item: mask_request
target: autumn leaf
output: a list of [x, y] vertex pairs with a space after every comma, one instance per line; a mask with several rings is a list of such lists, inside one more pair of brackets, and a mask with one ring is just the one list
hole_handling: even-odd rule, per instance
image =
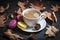
[[0, 27], [4, 27], [6, 20], [6, 15], [4, 14], [5, 15], [1, 15], [0, 18]]
[[43, 3], [42, 3], [36, 2], [38, 3], [29, 3], [32, 5], [29, 7], [34, 8], [35, 8], [39, 10], [44, 10], [46, 7], [43, 6]]
[[13, 30], [9, 29], [5, 32], [4, 31], [4, 36], [8, 37], [9, 38], [14, 40], [18, 40], [18, 38], [22, 39], [24, 38], [18, 35], [19, 34], [12, 33], [12, 31]]
[[58, 5], [54, 6], [52, 5], [51, 11], [52, 9], [54, 12], [58, 11], [60, 7]]

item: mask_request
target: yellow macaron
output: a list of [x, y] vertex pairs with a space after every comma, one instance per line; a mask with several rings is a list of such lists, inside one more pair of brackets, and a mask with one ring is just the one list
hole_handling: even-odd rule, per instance
[[20, 21], [21, 22], [17, 22], [17, 27], [23, 30], [27, 28], [27, 26], [24, 22]]

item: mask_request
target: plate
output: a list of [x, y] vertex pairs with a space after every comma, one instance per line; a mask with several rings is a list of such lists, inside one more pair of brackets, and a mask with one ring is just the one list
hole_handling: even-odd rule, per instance
[[[30, 32], [38, 32], [42, 30], [46, 27], [46, 23], [45, 19], [43, 19], [38, 22], [41, 26], [42, 27], [38, 30], [33, 30], [33, 28], [28, 28], [21, 31]], [[18, 26], [18, 28], [19, 28], [19, 27]]]

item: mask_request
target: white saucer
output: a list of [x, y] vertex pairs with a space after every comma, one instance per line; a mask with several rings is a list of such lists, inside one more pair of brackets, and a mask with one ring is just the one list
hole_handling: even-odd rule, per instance
[[38, 32], [42, 30], [46, 27], [46, 23], [45, 19], [42, 19], [42, 20], [38, 22], [41, 26], [42, 27], [38, 30], [33, 30], [33, 28], [28, 28], [22, 31], [29, 32]]

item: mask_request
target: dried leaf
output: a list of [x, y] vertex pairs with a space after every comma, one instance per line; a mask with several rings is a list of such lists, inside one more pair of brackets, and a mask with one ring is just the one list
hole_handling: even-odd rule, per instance
[[9, 8], [9, 4], [6, 5], [8, 6], [4, 9], [8, 9]]
[[56, 33], [60, 30], [56, 28], [57, 27], [52, 26], [52, 30], [55, 34]]
[[1, 13], [8, 9], [9, 8], [9, 4], [8, 3], [5, 9], [4, 6], [0, 6], [0, 11]]
[[0, 12], [4, 12], [5, 10], [2, 5], [0, 8]]
[[49, 17], [47, 18], [54, 22], [57, 22], [57, 18], [54, 12], [45, 12], [44, 15], [45, 17]]
[[14, 35], [15, 39], [21, 38], [19, 39], [23, 39], [24, 38], [16, 34], [12, 34], [13, 37]]
[[29, 40], [30, 39], [34, 40], [36, 35], [33, 33], [32, 32], [29, 36]]
[[48, 30], [44, 33], [47, 34], [49, 37], [54, 36], [55, 36], [55, 33], [51, 31], [52, 29], [50, 25], [47, 29]]
[[8, 29], [5, 33], [4, 31], [4, 35], [9, 38], [14, 40], [18, 40], [18, 38], [23, 39], [23, 37], [19, 36], [20, 35], [14, 34], [13, 35], [12, 30]]
[[21, 14], [22, 13], [22, 9], [20, 7], [16, 12], [17, 14]]
[[54, 6], [52, 5], [51, 11], [52, 9], [54, 12], [58, 11], [60, 7], [58, 5]]
[[26, 7], [25, 8], [26, 2], [18, 2], [18, 6], [22, 9], [22, 12]]
[[6, 19], [6, 17], [7, 19], [6, 14], [2, 15], [0, 17], [0, 27], [4, 27], [5, 25]]
[[29, 3], [32, 5], [29, 7], [35, 8], [39, 10], [44, 10], [45, 8], [41, 2], [37, 2], [35, 3]]
[[18, 6], [20, 7], [24, 7], [25, 3], [22, 2], [18, 2]]
[[45, 29], [47, 29], [45, 33], [46, 34], [50, 37], [53, 37], [51, 36], [55, 37], [56, 33], [60, 30], [53, 26], [48, 25], [50, 26], [47, 28]]

